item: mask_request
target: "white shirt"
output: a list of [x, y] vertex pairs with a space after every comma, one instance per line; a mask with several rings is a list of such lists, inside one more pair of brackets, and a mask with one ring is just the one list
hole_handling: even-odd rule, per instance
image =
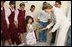
[[[48, 28], [49, 28], [54, 25], [54, 26], [51, 31], [51, 32], [55, 32], [66, 20], [66, 16], [64, 11], [64, 14], [62, 11], [63, 11], [61, 8], [55, 8], [54, 13], [56, 17], [55, 21], [57, 22], [51, 22], [47, 27]], [[55, 25], [53, 24], [55, 23]]]
[[30, 11], [26, 12], [26, 14], [25, 19], [26, 17], [27, 16], [32, 16], [30, 17], [34, 18], [34, 13]]
[[67, 19], [70, 23], [71, 26], [71, 5], [69, 5], [67, 17]]
[[[14, 11], [15, 11], [14, 8], [13, 9], [11, 7], [9, 9], [7, 9], [7, 11], [6, 11], [6, 20], [8, 24], [10, 24], [9, 21], [8, 17], [10, 16], [11, 13], [11, 10]], [[11, 9], [11, 10], [10, 10]]]
[[45, 11], [41, 10], [38, 15], [38, 19], [43, 22], [48, 22], [48, 19], [50, 19], [50, 14], [46, 13]]

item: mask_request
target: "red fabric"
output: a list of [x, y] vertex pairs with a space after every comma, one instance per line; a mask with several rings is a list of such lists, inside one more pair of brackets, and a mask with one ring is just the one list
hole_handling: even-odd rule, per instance
[[36, 31], [34, 31], [36, 39], [37, 41], [38, 39], [36, 33]]
[[10, 35], [7, 29], [7, 24], [5, 18], [5, 12], [4, 7], [2, 11], [1, 9], [1, 29], [2, 31], [1, 36], [1, 40], [6, 40], [10, 39]]
[[12, 12], [11, 8], [10, 11], [11, 9], [11, 13], [9, 17], [8, 17], [10, 24], [10, 26], [9, 30], [11, 33], [16, 32], [15, 29], [16, 29], [14, 24], [14, 20], [15, 12]]
[[19, 13], [18, 18], [18, 31], [21, 33], [25, 33], [26, 32], [25, 28], [26, 30], [25, 25], [25, 10], [23, 11], [18, 9]]
[[32, 17], [32, 22], [34, 22], [34, 19]]

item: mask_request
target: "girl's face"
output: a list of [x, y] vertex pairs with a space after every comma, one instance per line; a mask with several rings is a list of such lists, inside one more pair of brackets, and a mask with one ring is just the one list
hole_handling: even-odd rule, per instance
[[21, 10], [24, 10], [25, 6], [21, 6], [21, 8], [20, 6]]
[[53, 9], [45, 9], [45, 12], [50, 13], [52, 10]]
[[28, 21], [28, 23], [32, 23], [32, 19], [30, 18]]
[[14, 8], [14, 4], [11, 4], [10, 7], [13, 8]]
[[4, 3], [5, 2], [1, 1], [1, 7], [3, 7]]

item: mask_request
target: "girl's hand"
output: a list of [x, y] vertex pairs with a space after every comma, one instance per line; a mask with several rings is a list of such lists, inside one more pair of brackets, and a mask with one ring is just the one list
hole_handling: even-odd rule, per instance
[[48, 34], [51, 34], [53, 32], [49, 31]]
[[16, 28], [18, 28], [18, 24], [15, 24]]
[[9, 29], [9, 24], [7, 24], [7, 28]]
[[36, 25], [34, 28], [34, 32], [36, 29]]
[[14, 23], [16, 27], [17, 28], [18, 28], [18, 24], [15, 20]]
[[2, 34], [2, 29], [1, 32]]

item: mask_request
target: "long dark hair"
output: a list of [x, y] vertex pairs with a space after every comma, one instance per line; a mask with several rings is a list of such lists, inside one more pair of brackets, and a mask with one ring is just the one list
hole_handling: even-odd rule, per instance
[[33, 19], [32, 18], [31, 16], [27, 16], [25, 22], [26, 20], [25, 24], [25, 28], [27, 26], [28, 22], [29, 19]]
[[14, 9], [16, 9], [15, 4], [16, 6], [16, 2], [15, 1], [11, 1], [10, 0], [9, 5], [14, 4]]

